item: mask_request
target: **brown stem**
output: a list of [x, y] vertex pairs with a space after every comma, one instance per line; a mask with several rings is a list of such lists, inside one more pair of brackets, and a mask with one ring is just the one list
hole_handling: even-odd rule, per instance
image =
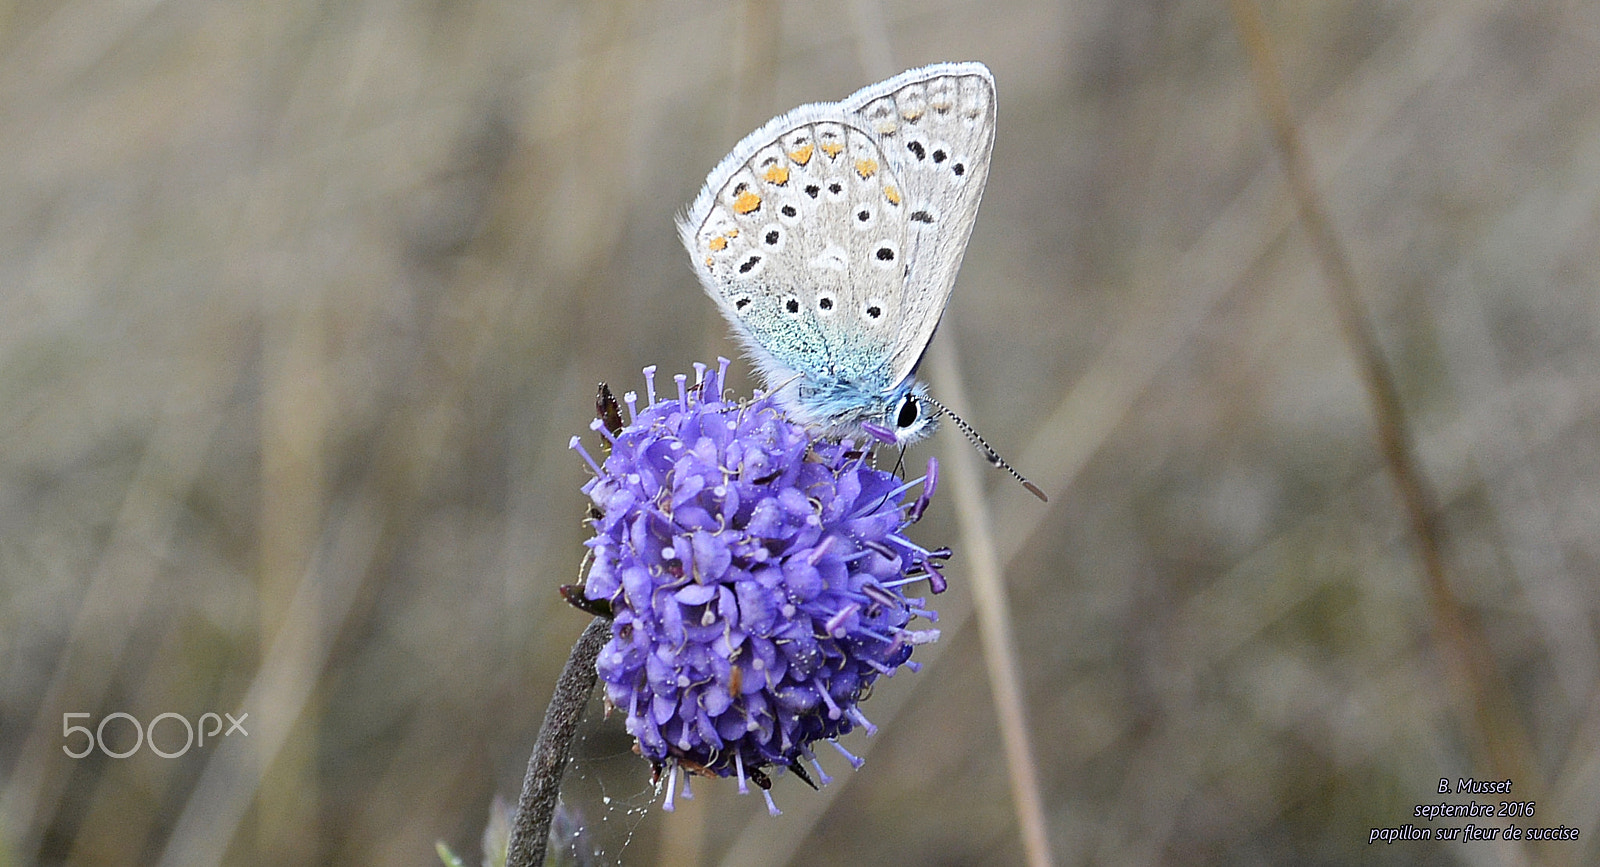
[[1422, 561], [1438, 645], [1464, 713], [1464, 727], [1476, 753], [1477, 762], [1498, 777], [1524, 781], [1533, 770], [1525, 734], [1511, 709], [1507, 691], [1494, 663], [1480, 624], [1457, 598], [1448, 580], [1438, 500], [1417, 463], [1414, 441], [1394, 380], [1358, 291], [1354, 270], [1317, 192], [1309, 162], [1302, 149], [1266, 26], [1254, 0], [1230, 0], [1232, 15], [1250, 59], [1256, 90], [1267, 118], [1300, 220], [1325, 275], [1339, 324], [1359, 366], [1376, 424], [1379, 448], [1397, 488]]
[[544, 862], [550, 829], [561, 782], [579, 721], [596, 681], [596, 660], [600, 650], [611, 634], [611, 620], [596, 616], [580, 636], [559, 678], [529, 761], [508, 845], [507, 867], [540, 867]]

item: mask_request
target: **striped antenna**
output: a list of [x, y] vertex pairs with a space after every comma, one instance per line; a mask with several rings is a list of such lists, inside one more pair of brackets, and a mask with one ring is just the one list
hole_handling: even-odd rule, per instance
[[1022, 475], [993, 449], [973, 427], [943, 404], [930, 396], [925, 398], [937, 409], [953, 421], [992, 466], [1005, 470], [1030, 492], [1043, 502], [1048, 502], [1048, 498], [1041, 489]]

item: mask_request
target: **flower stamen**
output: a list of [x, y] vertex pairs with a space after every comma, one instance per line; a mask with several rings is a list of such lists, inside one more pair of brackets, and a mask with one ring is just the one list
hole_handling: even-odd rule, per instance
[[864, 764], [864, 760], [851, 753], [840, 744], [838, 743], [837, 739], [830, 739], [829, 743], [851, 764], [853, 768], [858, 769]]
[[677, 762], [669, 761], [667, 765], [666, 794], [661, 808], [667, 812], [673, 812], [675, 808], [675, 791], [679, 768]]
[[569, 442], [569, 448], [578, 452], [589, 465], [597, 476], [603, 476], [604, 472], [600, 466], [582, 445], [581, 438], [577, 436], [573, 436]]

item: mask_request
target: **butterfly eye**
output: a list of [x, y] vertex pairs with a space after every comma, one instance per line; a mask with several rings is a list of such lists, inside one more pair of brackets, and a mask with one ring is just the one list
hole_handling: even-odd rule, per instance
[[915, 424], [920, 416], [920, 408], [919, 403], [915, 395], [907, 395], [900, 404], [895, 423], [897, 428], [903, 429], [908, 428]]

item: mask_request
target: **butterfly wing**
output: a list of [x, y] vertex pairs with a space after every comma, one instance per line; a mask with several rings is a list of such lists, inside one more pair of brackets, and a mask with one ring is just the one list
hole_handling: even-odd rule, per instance
[[806, 105], [779, 116], [746, 137], [713, 169], [699, 195], [678, 222], [680, 233], [701, 283], [734, 328], [771, 388], [802, 376], [804, 383], [779, 395], [798, 420], [845, 428], [869, 418], [880, 419], [917, 365], [949, 298], [987, 176], [994, 124], [994, 83], [983, 64], [940, 64], [912, 70], [858, 92], [842, 102]]
[[860, 91], [840, 103], [853, 119], [871, 133], [902, 186], [907, 224], [904, 253], [907, 270], [898, 338], [888, 359], [896, 385], [912, 375], [931, 339], [951, 293], [971, 233], [988, 174], [996, 121], [995, 89], [992, 75], [982, 63], [943, 63], [915, 69]]
[[702, 284], [746, 345], [770, 387], [802, 374], [808, 381], [809, 405], [800, 407], [814, 422], [839, 413], [888, 387], [888, 364], [899, 337], [906, 237], [903, 196], [873, 137], [837, 104], [814, 104], [788, 111], [745, 138], [711, 173], [699, 196], [679, 221], [680, 234]]

